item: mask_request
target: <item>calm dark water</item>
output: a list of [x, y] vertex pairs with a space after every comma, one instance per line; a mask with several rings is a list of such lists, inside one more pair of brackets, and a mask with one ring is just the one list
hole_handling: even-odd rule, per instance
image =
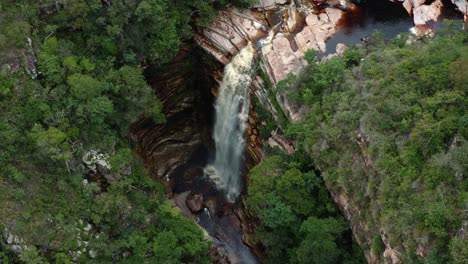
[[[327, 41], [327, 50], [324, 55], [335, 53], [337, 43], [343, 43], [349, 46], [350, 45], [361, 43], [361, 39], [370, 36], [376, 32], [382, 32], [386, 39], [394, 38], [401, 33], [408, 32], [414, 26], [412, 18], [403, 7], [401, 3], [395, 3], [388, 0], [368, 0], [365, 4], [359, 5], [357, 9], [353, 11], [347, 12], [338, 24], [339, 30], [335, 35]], [[455, 11], [454, 5], [449, 1], [444, 1], [444, 7], [441, 18], [454, 19], [459, 20], [463, 18], [462, 14]], [[439, 23], [434, 22], [435, 30], [439, 25]]]
[[339, 30], [332, 38], [327, 41], [327, 49], [326, 54], [336, 53], [336, 45], [339, 43], [343, 43], [347, 45], [351, 45], [361, 43], [361, 39], [369, 36], [376, 32], [380, 32], [384, 33], [386, 38], [392, 38], [403, 32], [409, 32], [410, 28], [414, 26], [412, 19], [400, 3], [394, 3], [386, 0], [382, 1], [369, 0], [365, 5], [360, 5], [354, 10], [346, 13], [343, 18], [339, 21]]

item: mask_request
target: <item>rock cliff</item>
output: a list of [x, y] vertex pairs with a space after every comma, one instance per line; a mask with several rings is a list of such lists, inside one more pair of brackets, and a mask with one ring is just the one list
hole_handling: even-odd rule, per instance
[[[155, 179], [159, 179], [166, 186], [168, 194], [185, 216], [197, 219], [203, 207], [207, 208], [212, 216], [230, 217], [231, 221], [238, 222], [239, 228], [241, 224], [244, 231], [243, 237], [249, 237], [249, 233], [253, 230], [249, 223], [249, 217], [242, 206], [235, 206], [225, 207], [223, 201], [207, 180], [203, 180], [203, 168], [214, 149], [212, 134], [214, 103], [222, 76], [222, 64], [201, 53], [199, 49], [192, 45], [185, 45], [170, 65], [159, 71], [150, 67], [146, 71], [149, 81], [163, 105], [163, 111], [167, 121], [163, 124], [156, 124], [149, 119], [142, 119], [132, 125], [130, 137], [137, 143], [137, 152], [143, 158], [149, 176]], [[259, 133], [256, 110], [251, 102], [246, 133], [246, 150], [243, 165], [245, 173], [261, 161], [262, 155], [262, 143]], [[222, 248], [218, 245], [209, 252], [215, 263], [226, 263], [237, 258], [235, 251], [229, 248]], [[223, 239], [231, 239], [222, 232]]]
[[[309, 48], [324, 52], [326, 48], [325, 42], [339, 29], [339, 22], [347, 10], [355, 8], [353, 4], [345, 1], [311, 1], [263, 0], [248, 10], [241, 10], [230, 8], [219, 12], [217, 19], [212, 25], [197, 32], [195, 39], [197, 44], [223, 64], [227, 64], [234, 55], [250, 41], [256, 43], [261, 67], [274, 85], [287, 78], [288, 74], [297, 73], [305, 66], [304, 54]], [[385, 228], [372, 225], [361, 220], [361, 215], [370, 214], [365, 209], [356, 204], [350, 203], [349, 192], [345, 190], [330, 190], [333, 198], [349, 222], [355, 238], [365, 251], [366, 256], [369, 263], [401, 263], [400, 254], [403, 248], [391, 246]], [[441, 17], [445, 2], [441, 0], [432, 1], [424, 0], [399, 0], [402, 5], [413, 18], [417, 34], [421, 35], [432, 29], [433, 22], [438, 21]], [[293, 122], [301, 119], [304, 113], [304, 109], [288, 101], [284, 93], [277, 93], [276, 99], [287, 118]], [[373, 240], [376, 236], [380, 237], [385, 247], [383, 261], [373, 254], [370, 249]], [[451, 0], [465, 16], [465, 24], [467, 21], [468, 3], [463, 0]], [[359, 145], [363, 156], [367, 155], [367, 144], [365, 139], [360, 139]], [[256, 96], [261, 97], [262, 83], [258, 77], [254, 84], [257, 88]], [[369, 158], [365, 163], [367, 168], [372, 171], [372, 163]], [[271, 144], [279, 144], [273, 136]], [[267, 107], [275, 115], [273, 107]], [[255, 122], [249, 118], [252, 128]], [[290, 152], [295, 149], [291, 145]], [[261, 157], [261, 154], [252, 156]]]
[[[214, 81], [209, 74], [202, 74], [203, 67], [198, 68], [191, 65], [190, 60], [194, 55], [193, 47], [185, 46], [179, 53], [175, 60], [162, 72], [154, 74], [152, 69], [146, 70], [151, 77], [150, 82], [163, 106], [163, 111], [166, 117], [166, 123], [159, 125], [154, 123], [149, 119], [143, 119], [133, 124], [131, 136], [137, 143], [137, 150], [145, 162], [150, 176], [154, 178], [161, 179], [170, 186], [175, 183], [175, 170], [180, 166], [186, 163], [197, 149], [208, 146], [210, 141], [210, 113], [212, 99], [209, 89], [210, 83], [214, 85]], [[194, 72], [193, 68], [200, 69]]]
[[[198, 30], [194, 37], [195, 43], [216, 59], [203, 62], [192, 45], [185, 46], [170, 66], [160, 73], [147, 69], [150, 82], [162, 102], [167, 121], [164, 125], [155, 124], [147, 118], [133, 124], [130, 137], [136, 141], [138, 151], [146, 163], [149, 174], [154, 178], [162, 179], [172, 191], [178, 180], [177, 176], [187, 163], [202, 149], [212, 149], [211, 131], [212, 119], [212, 107], [222, 75], [222, 68], [249, 42], [255, 42], [261, 68], [273, 85], [287, 78], [288, 74], [298, 73], [306, 64], [303, 58], [306, 51], [312, 49], [324, 52], [326, 48], [326, 42], [339, 28], [339, 22], [347, 11], [355, 7], [352, 3], [344, 1], [313, 1], [263, 0], [246, 10], [241, 10], [231, 7], [220, 11], [214, 23], [206, 28]], [[356, 239], [363, 248], [368, 249], [371, 242], [376, 234], [380, 235], [386, 247], [385, 252], [388, 262], [398, 263], [398, 249], [393, 249], [387, 242], [385, 231], [358, 220], [366, 209], [350, 203], [347, 191], [331, 191], [332, 196], [350, 224]], [[276, 93], [276, 100], [281, 109], [275, 109], [261, 78], [257, 76], [252, 84], [251, 92], [252, 98], [257, 96], [272, 113], [276, 120], [278, 115], [277, 110], [283, 111], [287, 118], [293, 122], [301, 119], [306, 110], [300, 106], [288, 101], [285, 93]], [[442, 1], [406, 0], [401, 3], [413, 18], [417, 29], [425, 30], [430, 22], [439, 19], [443, 5]], [[244, 166], [247, 171], [262, 160], [262, 140], [259, 135], [258, 116], [252, 102], [248, 120], [246, 152]], [[249, 234], [255, 228], [250, 223], [250, 217], [242, 207], [242, 202], [240, 207], [233, 210], [240, 220], [240, 227], [245, 231], [242, 238], [248, 244], [253, 247]], [[185, 204], [186, 197], [191, 197], [187, 202], [192, 211], [199, 211], [201, 202], [208, 198], [187, 192], [179, 204]], [[294, 153], [294, 146], [285, 141], [280, 135], [273, 133], [269, 144], [277, 145], [291, 153]], [[183, 178], [192, 178], [203, 173], [198, 169], [183, 172]], [[466, 2], [453, 0], [459, 9], [466, 14], [467, 6]], [[379, 262], [367, 249], [366, 253], [369, 263]], [[213, 213], [217, 213], [215, 207], [210, 207]], [[261, 250], [257, 250], [257, 254], [261, 256]]]
[[[278, 1], [261, 1], [248, 10], [239, 10], [235, 8], [230, 8], [219, 12], [218, 17], [212, 25], [199, 31], [194, 38], [198, 45], [214, 56], [217, 60], [224, 64], [250, 41], [257, 43], [257, 48], [262, 65], [270, 80], [275, 84], [284, 79], [291, 73], [297, 73], [306, 63], [303, 57], [305, 52], [310, 49], [325, 51], [325, 43], [337, 30], [337, 24], [347, 8], [348, 10], [354, 6], [347, 2], [323, 5], [319, 9], [316, 4], [308, 1], [292, 1], [280, 0]], [[277, 99], [281, 107], [290, 120], [297, 121], [303, 114], [303, 109], [289, 102], [284, 94], [279, 94]]]

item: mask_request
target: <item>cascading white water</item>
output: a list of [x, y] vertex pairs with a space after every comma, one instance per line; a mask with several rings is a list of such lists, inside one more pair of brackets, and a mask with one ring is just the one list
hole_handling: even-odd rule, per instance
[[225, 68], [223, 78], [216, 101], [215, 109], [216, 111], [215, 123], [213, 135], [216, 148], [216, 154], [214, 162], [205, 168], [205, 173], [216, 182], [219, 188], [225, 192], [226, 198], [233, 203], [241, 191], [241, 176], [240, 172], [241, 160], [243, 156], [245, 143], [245, 132], [249, 111], [249, 87], [252, 79], [253, 65], [253, 60], [255, 51], [251, 43], [242, 49]]

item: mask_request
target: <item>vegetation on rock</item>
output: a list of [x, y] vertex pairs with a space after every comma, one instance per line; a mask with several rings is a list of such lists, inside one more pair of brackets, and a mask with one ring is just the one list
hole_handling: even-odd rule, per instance
[[[0, 262], [50, 263], [69, 263], [73, 260], [99, 263], [126, 262], [204, 263], [208, 261], [207, 252], [208, 245], [201, 230], [192, 222], [184, 218], [167, 202], [162, 188], [146, 178], [140, 161], [132, 153], [130, 140], [126, 138], [131, 123], [142, 117], [149, 117], [158, 123], [164, 122], [161, 105], [143, 76], [145, 66], [162, 67], [175, 56], [183, 42], [191, 37], [193, 24], [206, 25], [215, 15], [217, 9], [229, 3], [248, 4], [247, 0], [225, 1], [179, 1], [157, 0], [103, 1], [84, 0], [36, 1], [19, 1], [5, 0], [0, 3], [0, 136], [0, 235]], [[96, 182], [86, 179], [94, 176], [110, 178]]]
[[305, 153], [298, 153], [291, 157], [280, 155], [271, 155], [249, 173], [247, 204], [251, 214], [258, 216], [260, 222], [256, 230], [256, 238], [265, 246], [268, 255], [267, 263], [362, 263], [364, 258], [358, 246], [352, 243], [348, 227], [333, 202], [321, 178], [313, 170], [311, 161]]
[[[259, 216], [261, 224], [256, 236], [265, 243], [271, 263], [281, 258], [307, 264], [302, 255], [332, 251], [344, 227], [322, 212], [330, 213], [320, 207], [325, 205], [318, 191], [324, 186], [316, 183], [323, 180], [330, 191], [336, 194], [343, 193], [349, 198], [347, 208], [358, 208], [360, 213], [351, 215], [351, 222], [364, 224], [372, 235], [362, 246], [381, 258], [386, 246], [393, 248], [404, 263], [463, 263], [466, 259], [466, 231], [462, 228], [466, 215], [468, 145], [467, 141], [468, 35], [466, 31], [460, 31], [458, 24], [449, 23], [432, 39], [412, 40], [404, 35], [387, 42], [379, 35], [373, 36], [365, 48], [349, 48], [342, 57], [334, 57], [324, 62], [318, 63], [314, 52], [309, 52], [306, 57], [309, 66], [298, 76], [291, 76], [276, 88], [288, 91], [290, 99], [307, 106], [311, 110], [300, 122], [289, 125], [285, 133], [297, 141], [299, 149], [306, 152], [312, 161], [298, 166], [309, 166], [309, 170], [297, 169], [298, 165], [281, 166], [277, 157], [270, 157], [250, 173], [248, 207]], [[317, 263], [338, 262], [341, 248], [337, 252], [324, 255], [324, 259], [313, 260]], [[312, 240], [326, 248], [300, 248], [305, 242], [313, 246]], [[321, 177], [308, 178], [312, 167], [319, 171]], [[311, 226], [320, 227], [325, 234], [317, 235]], [[315, 217], [306, 220], [301, 209]], [[289, 184], [281, 183], [286, 174]], [[294, 236], [287, 232], [303, 234]], [[269, 198], [261, 201], [260, 196]], [[283, 239], [279, 242], [270, 238]]]

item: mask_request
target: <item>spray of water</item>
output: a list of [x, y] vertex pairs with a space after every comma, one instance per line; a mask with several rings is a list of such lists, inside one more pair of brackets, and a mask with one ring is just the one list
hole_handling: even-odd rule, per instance
[[250, 44], [241, 50], [225, 68], [223, 78], [216, 101], [215, 109], [216, 111], [215, 123], [213, 135], [216, 148], [216, 156], [214, 162], [205, 168], [205, 173], [216, 182], [217, 186], [224, 191], [228, 200], [234, 202], [240, 193], [242, 186], [240, 168], [245, 146], [245, 130], [247, 126], [247, 122], [249, 110], [249, 87], [252, 80], [253, 66], [253, 60], [255, 51], [252, 45]]

